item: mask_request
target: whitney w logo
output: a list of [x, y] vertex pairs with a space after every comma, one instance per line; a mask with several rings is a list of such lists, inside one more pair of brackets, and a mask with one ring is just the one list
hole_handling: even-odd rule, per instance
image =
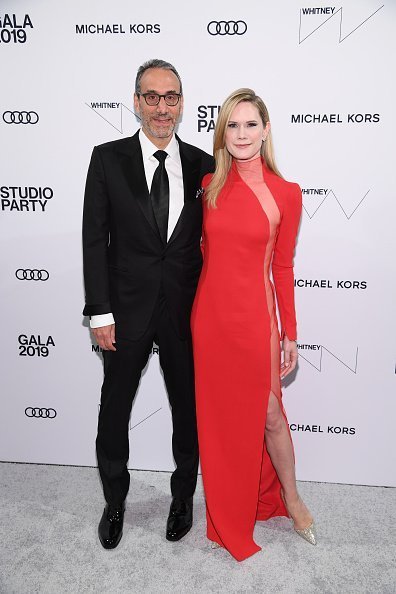
[[131, 116], [133, 116], [133, 123], [136, 124], [136, 116], [134, 112], [121, 102], [93, 102], [89, 103], [84, 103], [100, 117], [121, 134], [124, 134], [126, 119], [131, 120], [128, 124], [132, 124]]
[[[351, 357], [352, 361], [346, 362], [337, 355], [322, 345], [310, 345], [298, 344], [298, 350], [299, 356], [303, 359], [319, 372], [323, 371], [322, 361], [324, 354], [333, 358], [355, 375], [357, 374], [358, 360], [358, 346], [356, 349], [354, 356]], [[313, 353], [307, 346], [317, 346]]]
[[[336, 7], [314, 8], [301, 8], [300, 11], [299, 34], [299, 44], [303, 43], [303, 42], [315, 33], [322, 27], [337, 15], [339, 19], [339, 43], [341, 43], [365, 24], [385, 6], [382, 5], [356, 25], [355, 25], [353, 29], [347, 33], [344, 31], [343, 22], [343, 6], [336, 10]], [[327, 15], [330, 14], [327, 18], [307, 34], [302, 32], [303, 24], [307, 24], [307, 16]]]
[[303, 197], [303, 206], [304, 210], [310, 219], [312, 219], [325, 202], [332, 196], [340, 208], [346, 218], [349, 220], [354, 214], [369, 194], [370, 189], [361, 197], [357, 205], [348, 213], [343, 205], [340, 200], [332, 189], [328, 189], [322, 190], [325, 194], [324, 198], [320, 201], [319, 205], [313, 204], [311, 199], [314, 192], [314, 190], [306, 189], [302, 189]]

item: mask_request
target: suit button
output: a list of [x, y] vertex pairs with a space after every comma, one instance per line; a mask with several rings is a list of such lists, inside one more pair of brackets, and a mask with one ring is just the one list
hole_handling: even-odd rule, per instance
[[162, 256], [161, 259], [161, 261], [164, 261], [165, 260], [165, 256]]

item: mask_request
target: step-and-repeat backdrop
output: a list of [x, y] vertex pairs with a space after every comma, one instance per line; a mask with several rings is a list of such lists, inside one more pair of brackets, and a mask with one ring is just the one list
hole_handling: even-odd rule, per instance
[[[215, 3], [205, 0], [191, 6], [180, 0], [165, 4], [96, 1], [2, 0], [0, 8], [0, 132], [1, 276], [2, 298], [0, 460], [79, 465], [96, 465], [94, 446], [102, 372], [101, 355], [81, 314], [84, 300], [81, 249], [81, 217], [85, 178], [92, 148], [97, 144], [130, 135], [140, 126], [133, 112], [133, 89], [136, 70], [147, 59], [157, 57], [173, 62], [184, 80], [185, 110], [178, 132], [183, 139], [211, 152], [213, 131], [220, 104], [230, 92], [245, 85], [257, 90], [269, 107], [278, 165], [286, 179], [297, 181], [303, 189], [303, 212], [295, 263], [295, 280], [299, 327], [299, 370], [285, 386], [284, 398], [296, 451], [298, 479], [376, 485], [396, 485], [395, 436], [395, 253], [394, 224], [396, 213], [394, 170], [395, 102], [393, 66], [396, 5], [389, 0], [351, 0], [334, 3], [287, 0], [276, 2], [220, 0]], [[155, 344], [130, 419], [131, 468], [172, 470], [170, 412], [158, 359]]]

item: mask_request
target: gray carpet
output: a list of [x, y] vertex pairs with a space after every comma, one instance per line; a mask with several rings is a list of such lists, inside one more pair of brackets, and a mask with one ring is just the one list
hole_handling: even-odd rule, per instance
[[193, 530], [179, 543], [170, 543], [165, 540], [164, 531], [170, 501], [168, 473], [133, 471], [122, 542], [115, 551], [102, 550], [97, 538], [97, 524], [103, 509], [103, 502], [96, 469], [35, 465], [0, 463], [0, 525], [1, 529], [0, 560], [1, 575], [0, 590], [2, 594], [32, 594], [91, 593], [132, 594], [247, 593], [340, 593], [367, 594], [396, 592], [396, 533], [396, 489], [311, 483], [299, 483], [300, 491], [316, 517], [319, 542], [315, 548], [296, 536], [288, 519], [275, 519], [257, 526], [254, 537], [264, 550], [240, 564], [224, 550], [212, 550], [205, 537], [203, 492], [200, 480], [195, 501], [195, 520]]

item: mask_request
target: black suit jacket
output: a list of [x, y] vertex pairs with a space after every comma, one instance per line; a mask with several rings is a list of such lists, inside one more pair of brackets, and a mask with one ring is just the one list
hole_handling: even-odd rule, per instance
[[113, 312], [116, 324], [116, 336], [136, 340], [144, 333], [149, 323], [160, 291], [162, 287], [176, 331], [181, 338], [188, 336], [190, 331], [190, 315], [202, 262], [200, 243], [202, 223], [202, 196], [199, 191], [203, 175], [214, 170], [214, 160], [210, 155], [191, 145], [184, 143], [178, 137], [184, 184], [184, 206], [173, 233], [166, 244], [162, 241], [155, 221], [146, 180], [139, 137], [137, 133], [131, 137], [103, 144], [94, 148], [87, 176], [84, 204], [83, 227], [83, 251], [86, 303], [83, 314], [89, 316]]

